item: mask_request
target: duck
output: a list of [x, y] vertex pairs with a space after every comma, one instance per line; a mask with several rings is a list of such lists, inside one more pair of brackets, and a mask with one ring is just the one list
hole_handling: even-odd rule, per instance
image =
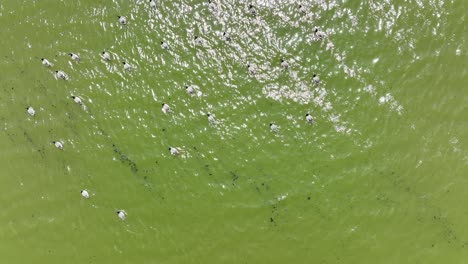
[[162, 112], [163, 112], [167, 114], [167, 113], [171, 112], [171, 109], [169, 105], [165, 103], [162, 104], [162, 110], [161, 108]]
[[223, 37], [225, 41], [231, 41], [231, 37], [230, 36], [227, 32], [223, 32]]
[[204, 44], [203, 43], [203, 39], [201, 37], [197, 36], [194, 37], [195, 44], [200, 45]]
[[71, 96], [71, 97], [77, 104], [82, 105], [82, 101], [80, 97], [76, 96]]
[[185, 86], [186, 92], [190, 95], [194, 95], [195, 93], [195, 89], [191, 86]]
[[54, 144], [56, 148], [61, 149], [59, 150], [63, 150], [63, 143], [59, 141], [52, 141], [52, 144]]
[[102, 53], [102, 58], [107, 61], [110, 61], [111, 59], [110, 54], [108, 52], [104, 51]]
[[248, 65], [247, 63], [247, 68], [250, 74], [255, 74], [256, 72], [255, 65], [249, 63]]
[[119, 23], [123, 25], [127, 25], [127, 18], [124, 16], [118, 16]]
[[252, 15], [256, 15], [257, 13], [255, 8], [251, 3], [249, 6], [249, 11]]
[[306, 117], [306, 121], [311, 124], [313, 124], [314, 120], [312, 116], [308, 113], [304, 116]]
[[167, 43], [163, 41], [161, 41], [161, 46], [162, 48], [167, 50], [169, 47]]
[[43, 58], [41, 58], [42, 64], [47, 67], [51, 67], [54, 65], [47, 60], [48, 59]]
[[315, 28], [314, 32], [315, 38], [319, 40], [327, 36], [326, 35], [323, 31], [321, 31], [317, 28]]
[[62, 79], [67, 80], [69, 79], [68, 75], [64, 72], [60, 70], [56, 70], [58, 71], [55, 71], [55, 77], [58, 78]]
[[278, 125], [274, 124], [275, 123], [270, 123], [270, 127], [271, 131], [276, 132], [277, 132], [279, 128]]
[[28, 114], [32, 116], [35, 116], [35, 110], [33, 109], [34, 108], [30, 106], [26, 108]]
[[179, 155], [180, 153], [180, 152], [177, 148], [173, 147], [169, 147], [170, 154], [175, 155]]
[[214, 116], [208, 113], [207, 115], [208, 119], [208, 121], [212, 124], [216, 124], [216, 121], [214, 117], [212, 117]]
[[305, 14], [307, 11], [306, 7], [301, 4], [300, 4], [298, 8], [299, 9], [299, 13], [300, 12], [303, 14]]
[[281, 59], [281, 66], [286, 69], [289, 68], [289, 63], [283, 59]]
[[68, 53], [68, 54], [75, 62], [79, 62], [80, 61], [80, 57], [76, 54], [72, 53]]
[[117, 216], [123, 221], [126, 220], [127, 214], [124, 210], [117, 210], [116, 212]]
[[216, 10], [216, 6], [215, 3], [212, 2], [212, 0], [208, 0], [209, 5], [209, 9], [212, 11], [215, 11]]
[[149, 0], [149, 4], [151, 8], [156, 9], [156, 2], [152, 0]]
[[315, 73], [313, 76], [313, 81], [317, 84], [319, 84], [320, 83], [320, 79]]
[[81, 190], [80, 192], [83, 197], [87, 199], [90, 197], [90, 196], [87, 190]]
[[132, 67], [131, 66], [130, 64], [126, 62], [122, 62], [124, 66], [124, 70], [130, 71]]

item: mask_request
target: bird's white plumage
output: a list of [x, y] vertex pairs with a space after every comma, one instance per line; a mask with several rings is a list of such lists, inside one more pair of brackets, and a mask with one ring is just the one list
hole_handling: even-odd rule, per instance
[[118, 16], [119, 20], [119, 23], [123, 25], [126, 25], [127, 23], [127, 18], [124, 16]]
[[162, 106], [161, 111], [162, 109], [162, 112], [167, 114], [167, 113], [171, 112], [171, 109], [169, 105], [165, 103], [163, 103]]
[[55, 77], [58, 79], [68, 80], [69, 79], [68, 75], [63, 71], [59, 70], [55, 72]]
[[289, 67], [289, 63], [285, 60], [281, 59], [281, 66], [286, 69]]
[[179, 155], [180, 153], [180, 152], [177, 148], [173, 147], [169, 147], [169, 150], [172, 155]]
[[25, 109], [27, 109], [27, 113], [32, 116], [35, 116], [35, 112], [36, 113], [34, 109], [32, 109], [34, 108], [30, 106]]
[[86, 190], [81, 190], [81, 192], [80, 192], [83, 197], [87, 199], [90, 197], [89, 192]]
[[150, 7], [154, 9], [156, 9], [156, 2], [154, 0], [150, 0], [149, 3]]
[[326, 33], [322, 31], [321, 31], [317, 28], [315, 28], [314, 35], [316, 40], [319, 40], [326, 37]]
[[123, 69], [128, 71], [132, 69], [130, 68], [132, 68], [130, 64], [126, 62], [123, 62], [124, 67], [125, 68]]
[[61, 150], [63, 149], [63, 143], [59, 141], [54, 141], [52, 142], [55, 146], [55, 147]]
[[69, 53], [69, 55], [71, 58], [72, 59], [76, 62], [79, 62], [80, 60], [80, 59], [79, 55], [78, 55], [74, 53]]
[[257, 13], [257, 12], [254, 6], [253, 5], [249, 5], [249, 11], [252, 15], [256, 15]]
[[102, 54], [102, 58], [107, 61], [110, 61], [111, 59], [111, 57], [109, 53], [105, 51], [103, 51]]
[[229, 33], [225, 32], [223, 32], [223, 37], [225, 41], [231, 41], [231, 38]]
[[185, 86], [186, 90], [186, 92], [190, 95], [194, 95], [195, 93], [195, 89], [191, 86]]
[[276, 132], [279, 130], [279, 126], [273, 123], [270, 123], [270, 127], [271, 131]]
[[209, 114], [207, 114], [208, 121], [212, 124], [216, 124], [217, 123], [213, 115]]
[[42, 58], [41, 60], [43, 65], [48, 66], [46, 67], [51, 67], [54, 65], [47, 60], [48, 59]]
[[126, 219], [127, 215], [127, 213], [123, 210], [117, 210], [116, 213], [119, 218], [123, 221]]
[[307, 8], [305, 6], [301, 5], [299, 5], [299, 12], [300, 12], [304, 14], [307, 12]]
[[309, 114], [306, 114], [306, 121], [311, 124], [315, 121], [314, 120], [313, 117]]
[[77, 104], [82, 105], [82, 101], [80, 97], [76, 96], [71, 96], [71, 97]]
[[313, 76], [313, 81], [317, 84], [319, 84], [320, 83], [320, 79], [315, 73]]
[[161, 46], [162, 48], [167, 50], [169, 47], [167, 43], [168, 42], [161, 42]]
[[194, 39], [195, 44], [198, 45], [203, 45], [203, 39], [201, 37], [195, 36]]

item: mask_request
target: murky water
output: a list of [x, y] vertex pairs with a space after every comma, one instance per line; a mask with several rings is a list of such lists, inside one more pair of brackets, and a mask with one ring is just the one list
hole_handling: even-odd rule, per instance
[[[468, 80], [467, 64], [466, 5], [464, 1], [249, 1], [155, 1], [156, 9], [147, 1], [4, 1], [0, 2], [1, 39], [0, 118], [2, 122], [0, 195], [3, 207], [0, 216], [1, 258], [8, 263], [412, 263], [463, 263], [468, 261], [465, 197], [468, 158], [466, 124], [468, 96], [463, 90]], [[124, 222], [118, 218], [116, 210], [128, 213]], [[64, 71], [68, 80], [57, 78], [56, 71]], [[63, 142], [63, 150], [57, 149], [51, 141]], [[163, 102], [171, 106], [168, 114], [162, 111]], [[89, 200], [80, 195], [81, 189], [89, 191]], [[126, 16], [127, 25], [120, 24], [118, 16]], [[102, 58], [103, 50], [110, 54], [110, 62]], [[68, 54], [77, 53], [80, 62], [75, 62]], [[312, 125], [306, 120], [307, 112], [315, 119]], [[27, 114], [28, 106], [34, 107], [35, 116]], [[179, 155], [171, 155], [169, 147], [177, 148]], [[41, 58], [46, 58], [53, 66], [42, 65]], [[71, 96], [80, 97], [83, 104], [76, 104]]]

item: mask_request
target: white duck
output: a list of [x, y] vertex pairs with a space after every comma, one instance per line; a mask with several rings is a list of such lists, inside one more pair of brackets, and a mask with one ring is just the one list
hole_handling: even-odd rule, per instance
[[279, 126], [273, 123], [270, 123], [270, 127], [271, 131], [276, 132], [278, 132], [279, 127], [277, 127]]
[[81, 190], [80, 192], [83, 197], [87, 199], [89, 199], [90, 196], [88, 191], [86, 190]]
[[171, 109], [169, 105], [165, 103], [163, 103], [162, 106], [162, 112], [167, 114], [167, 113], [171, 112]]
[[217, 123], [214, 117], [212, 117], [214, 116], [208, 113], [207, 115], [208, 119], [208, 121], [212, 124], [216, 124]]
[[52, 142], [55, 146], [57, 148], [61, 150], [63, 150], [63, 143], [59, 141], [52, 141]]
[[55, 77], [60, 79], [67, 80], [69, 79], [69, 77], [64, 71], [58, 70], [56, 71], [55, 72]]
[[67, 54], [71, 57], [71, 60], [72, 58], [75, 62], [79, 62], [80, 60], [80, 59], [79, 55], [72, 53]]
[[104, 51], [102, 53], [102, 58], [107, 61], [110, 61], [111, 59], [110, 54], [108, 52]]
[[180, 152], [177, 148], [173, 147], [169, 147], [170, 154], [175, 155], [179, 155], [180, 153]]
[[54, 65], [47, 60], [48, 59], [43, 58], [41, 58], [42, 64], [47, 67], [51, 67]]
[[33, 109], [34, 108], [30, 106], [26, 108], [28, 114], [32, 116], [35, 116], [35, 110]]
[[116, 213], [119, 218], [123, 221], [126, 219], [127, 215], [127, 213], [123, 210], [117, 210]]
[[126, 25], [127, 23], [127, 18], [124, 16], [118, 16], [119, 23], [123, 25]]
[[80, 97], [76, 96], [71, 96], [71, 97], [77, 104], [82, 105], [82, 101]]

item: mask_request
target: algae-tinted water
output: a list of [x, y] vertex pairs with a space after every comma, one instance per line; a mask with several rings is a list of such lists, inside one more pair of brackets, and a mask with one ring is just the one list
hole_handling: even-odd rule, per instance
[[[253, 1], [158, 1], [154, 10], [147, 1], [4, 1], [0, 2], [1, 69], [0, 73], [1, 167], [0, 259], [2, 263], [463, 263], [468, 261], [466, 191], [467, 183], [467, 64], [466, 5], [464, 1]], [[70, 80], [54, 79], [56, 69], [68, 73]], [[127, 221], [121, 221], [114, 211], [122, 209], [128, 213]], [[162, 103], [170, 104], [173, 113], [162, 113]], [[100, 56], [104, 50], [110, 53], [112, 61], [106, 62]], [[70, 59], [69, 52], [80, 54], [79, 64]], [[126, 16], [129, 24], [120, 26], [117, 16]], [[181, 155], [171, 156], [168, 147], [179, 148]], [[51, 141], [63, 141], [64, 150], [56, 149]], [[40, 58], [47, 58], [54, 67], [43, 67]], [[77, 105], [69, 96], [79, 96], [85, 105]], [[87, 188], [91, 199], [82, 198], [79, 191]], [[314, 116], [315, 124], [306, 123], [306, 112]], [[27, 105], [37, 110], [34, 117], [27, 115]], [[254, 4], [257, 15], [252, 15], [247, 5]], [[280, 127], [277, 132], [270, 131], [270, 122]], [[209, 123], [207, 113], [213, 114], [216, 124]], [[122, 62], [128, 62], [133, 68], [126, 72]], [[193, 86], [194, 94], [187, 94], [185, 86]], [[288, 69], [281, 68], [281, 59], [288, 61]], [[314, 73], [321, 78], [318, 84], [313, 81]], [[167, 43], [168, 50], [161, 48], [161, 42]]]

